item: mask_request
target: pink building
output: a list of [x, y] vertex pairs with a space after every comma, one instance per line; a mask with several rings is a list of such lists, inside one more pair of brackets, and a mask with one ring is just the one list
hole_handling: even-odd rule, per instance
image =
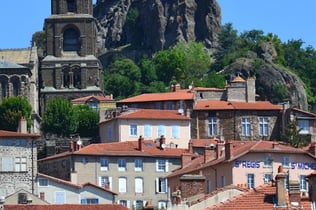
[[279, 166], [282, 166], [285, 174], [285, 186], [288, 190], [293, 183], [297, 185], [302, 196], [308, 196], [308, 183], [306, 177], [316, 170], [316, 163], [315, 159], [316, 149], [316, 145], [314, 142], [307, 150], [295, 148], [280, 142], [266, 141], [230, 141], [226, 142], [218, 140], [199, 140], [191, 140], [191, 151], [203, 154], [199, 157], [194, 159], [190, 157], [184, 158], [182, 167], [168, 176], [168, 181], [171, 191], [174, 192], [180, 188], [182, 199], [189, 199], [193, 196], [198, 197], [202, 197], [219, 188], [231, 185], [246, 189], [252, 189], [269, 182], [275, 182], [275, 178], [278, 173]]

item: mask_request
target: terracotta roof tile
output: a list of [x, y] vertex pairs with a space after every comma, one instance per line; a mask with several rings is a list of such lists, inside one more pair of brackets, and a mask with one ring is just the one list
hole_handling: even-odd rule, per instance
[[193, 100], [194, 98], [194, 93], [193, 93], [187, 89], [186, 90], [182, 90], [174, 92], [158, 93], [151, 93], [143, 94], [125, 99], [122, 100], [117, 103], [131, 103], [140, 102], [159, 101], [165, 101], [184, 100]]
[[181, 114], [176, 110], [166, 110], [148, 109], [140, 109], [133, 111], [124, 113], [124, 112], [119, 116], [116, 118], [123, 119], [152, 119], [156, 120], [160, 119], [169, 120], [190, 120], [190, 118], [185, 115]]
[[41, 136], [38, 134], [30, 133], [26, 133], [16, 132], [10, 131], [0, 130], [0, 138], [3, 137], [32, 137], [36, 138]]
[[89, 101], [91, 99], [95, 99], [100, 102], [110, 101], [114, 101], [115, 100], [110, 97], [112, 96], [95, 96], [91, 95], [93, 96], [89, 96], [73, 99], [72, 102], [75, 103], [81, 102], [83, 103]]
[[275, 105], [267, 101], [257, 101], [252, 103], [242, 102], [232, 102], [222, 101], [212, 100], [209, 100], [205, 101], [198, 101], [194, 109], [195, 110], [235, 110], [233, 109], [240, 110], [281, 110], [283, 106], [277, 105]]
[[96, 205], [90, 204], [72, 204], [46, 205], [23, 205], [19, 204], [21, 205], [4, 205], [4, 209], [7, 210], [106, 210], [129, 210], [128, 208], [121, 205], [115, 204], [94, 204]]

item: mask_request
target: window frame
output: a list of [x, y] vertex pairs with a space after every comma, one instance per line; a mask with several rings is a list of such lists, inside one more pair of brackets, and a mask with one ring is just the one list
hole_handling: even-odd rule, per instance
[[109, 171], [109, 160], [105, 158], [100, 158], [100, 170], [103, 171]]
[[137, 137], [137, 124], [130, 124], [130, 134], [129, 132], [130, 136], [135, 137]]
[[167, 193], [168, 191], [168, 181], [167, 179], [162, 177], [158, 177], [157, 179], [156, 177], [156, 193]]
[[141, 177], [135, 177], [134, 181], [135, 187], [135, 193], [144, 193], [144, 179]]
[[209, 117], [208, 120], [208, 136], [216, 136], [217, 134], [217, 128], [218, 124], [217, 117]]
[[38, 186], [41, 187], [48, 187], [49, 185], [49, 180], [46, 178], [38, 178]]
[[143, 171], [143, 160], [141, 159], [135, 159], [134, 162], [134, 170], [139, 172]]
[[121, 193], [127, 193], [127, 177], [119, 177], [118, 180], [118, 192]]
[[255, 188], [255, 174], [253, 173], [248, 173], [247, 176], [247, 185], [249, 189], [251, 189]]
[[244, 136], [248, 137], [251, 136], [251, 122], [249, 117], [244, 117], [240, 120], [242, 120], [241, 125], [242, 123], [241, 128], [242, 126], [242, 131], [241, 135]]
[[168, 160], [164, 159], [157, 159], [156, 162], [156, 172], [168, 172]]
[[126, 161], [127, 160], [120, 158], [122, 159], [118, 159], [117, 161], [118, 171], [126, 171], [127, 170], [126, 166], [127, 168]]
[[267, 117], [260, 117], [259, 120], [259, 135], [262, 136], [268, 136], [269, 134], [269, 118]]

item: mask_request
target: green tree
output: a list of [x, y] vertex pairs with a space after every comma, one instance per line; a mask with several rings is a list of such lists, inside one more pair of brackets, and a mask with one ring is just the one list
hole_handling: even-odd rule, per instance
[[299, 134], [302, 129], [300, 129], [297, 125], [297, 124], [296, 120], [292, 120], [285, 129], [285, 132], [283, 136], [282, 134], [282, 138], [292, 146], [298, 148], [305, 146], [309, 143], [308, 142], [304, 140], [303, 136]]
[[72, 106], [71, 102], [68, 100], [61, 98], [54, 98], [56, 99], [51, 99], [47, 104], [46, 109], [43, 115], [41, 126], [41, 131], [45, 134], [55, 134], [55, 135], [63, 137], [68, 136], [76, 131], [78, 127], [78, 120], [76, 120]]
[[99, 115], [98, 112], [91, 108], [90, 106], [86, 105], [75, 105], [73, 107], [75, 118], [78, 122], [78, 127], [75, 133], [79, 133], [81, 137], [95, 137], [99, 135], [98, 130]]
[[126, 58], [120, 58], [111, 63], [107, 69], [104, 75], [105, 92], [109, 94], [113, 94], [117, 98], [124, 98], [139, 94], [141, 92], [140, 89], [141, 71], [139, 67], [135, 64], [133, 60]]
[[31, 106], [25, 98], [21, 96], [16, 96], [18, 97], [11, 97], [3, 99], [2, 103], [0, 105], [0, 129], [4, 130], [13, 131], [17, 131], [17, 130], [21, 117], [25, 117], [27, 121], [28, 128], [30, 127], [31, 123], [31, 119], [30, 119], [32, 107]]
[[[179, 54], [182, 54], [183, 59], [184, 57], [182, 68], [176, 68], [178, 77], [177, 80], [180, 80], [185, 81], [185, 79], [189, 77], [196, 78], [201, 78], [210, 70], [211, 60], [209, 55], [202, 43], [196, 42], [190, 42], [186, 43], [179, 43], [172, 48], [171, 50], [172, 50]], [[189, 85], [186, 81], [183, 85], [185, 87]]]

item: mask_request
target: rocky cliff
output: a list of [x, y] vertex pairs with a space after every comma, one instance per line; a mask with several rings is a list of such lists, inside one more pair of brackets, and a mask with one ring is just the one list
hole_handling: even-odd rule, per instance
[[[98, 23], [98, 47], [101, 61], [105, 67], [114, 55], [112, 54], [122, 54], [135, 60], [139, 59], [144, 54], [152, 55], [155, 51], [166, 49], [178, 42], [195, 41], [200, 41], [205, 45], [211, 55], [217, 45], [217, 37], [221, 29], [221, 10], [216, 0], [98, 0], [94, 9], [94, 15]], [[275, 65], [272, 59], [277, 55], [274, 47], [267, 43], [260, 46], [256, 52], [250, 52], [248, 57], [239, 59], [234, 63], [223, 70], [223, 72], [230, 73], [242, 73], [244, 77], [255, 73], [257, 80], [256, 87], [260, 100], [271, 100], [274, 96], [275, 89], [278, 85], [287, 88], [288, 100], [293, 106], [305, 110], [308, 108], [306, 93], [303, 82], [298, 77], [287, 70]]]
[[221, 19], [220, 8], [215, 0], [124, 0], [98, 0], [94, 9], [94, 15], [99, 21], [99, 34], [98, 41], [100, 53], [104, 53], [115, 48], [132, 45], [136, 48], [140, 48], [150, 53], [156, 52], [158, 50], [166, 49], [170, 46], [180, 41], [198, 41], [203, 42], [210, 51], [216, 46], [216, 39], [221, 27]]

